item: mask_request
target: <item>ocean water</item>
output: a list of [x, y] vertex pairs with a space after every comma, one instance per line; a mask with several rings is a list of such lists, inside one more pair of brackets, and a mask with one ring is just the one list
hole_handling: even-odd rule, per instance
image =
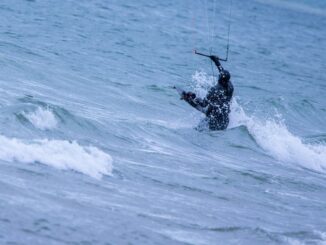
[[[322, 0], [233, 0], [231, 19], [229, 13], [230, 5], [228, 0], [179, 1], [87, 0], [1, 0], [0, 6], [0, 244], [259, 244], [326, 244], [326, 2]], [[207, 59], [193, 54], [192, 49], [225, 56], [227, 40], [228, 23], [231, 23], [229, 62], [223, 64], [231, 73], [235, 90], [229, 128], [221, 132], [200, 131], [196, 129], [203, 117], [178, 97], [172, 86], [176, 85], [204, 96], [210, 86], [216, 82], [216, 70]]]

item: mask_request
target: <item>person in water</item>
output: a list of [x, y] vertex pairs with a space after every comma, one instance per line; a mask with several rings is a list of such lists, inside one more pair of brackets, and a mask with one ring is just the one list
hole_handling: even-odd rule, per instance
[[210, 89], [207, 95], [204, 99], [198, 98], [195, 93], [183, 91], [181, 95], [181, 99], [183, 99], [196, 109], [202, 112], [206, 115], [206, 119], [210, 130], [225, 130], [229, 123], [229, 117], [231, 100], [233, 95], [233, 86], [230, 80], [231, 76], [230, 73], [221, 66], [218, 56], [208, 56], [215, 64], [219, 72], [219, 76], [218, 83]]

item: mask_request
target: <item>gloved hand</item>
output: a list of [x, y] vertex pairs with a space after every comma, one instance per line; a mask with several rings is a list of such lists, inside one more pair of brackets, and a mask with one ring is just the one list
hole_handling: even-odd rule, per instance
[[219, 57], [214, 55], [210, 55], [212, 56], [209, 56], [212, 61], [219, 62]]

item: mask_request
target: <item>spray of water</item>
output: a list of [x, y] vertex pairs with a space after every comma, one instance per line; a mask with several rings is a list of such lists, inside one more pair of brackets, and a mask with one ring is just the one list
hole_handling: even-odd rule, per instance
[[35, 127], [42, 130], [48, 130], [53, 129], [57, 127], [58, 122], [54, 114], [50, 109], [38, 107], [34, 112], [26, 113], [24, 113], [24, 115], [34, 126]]

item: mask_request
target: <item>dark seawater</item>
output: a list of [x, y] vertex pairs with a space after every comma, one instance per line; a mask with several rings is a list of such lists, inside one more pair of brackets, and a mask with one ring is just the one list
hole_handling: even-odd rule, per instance
[[178, 98], [171, 86], [176, 85], [196, 92], [203, 96], [215, 81], [212, 75], [216, 74], [209, 61], [192, 53], [194, 48], [207, 53], [211, 51], [223, 57], [226, 49], [229, 14], [229, 0], [208, 1], [80, 0], [53, 1], [49, 0], [1, 0], [0, 8], [0, 244], [296, 244], [326, 244], [326, 2], [322, 0], [233, 0], [230, 43], [230, 61], [223, 64], [231, 73], [235, 91], [229, 128], [222, 132], [199, 131], [195, 129], [202, 119], [201, 115]]

